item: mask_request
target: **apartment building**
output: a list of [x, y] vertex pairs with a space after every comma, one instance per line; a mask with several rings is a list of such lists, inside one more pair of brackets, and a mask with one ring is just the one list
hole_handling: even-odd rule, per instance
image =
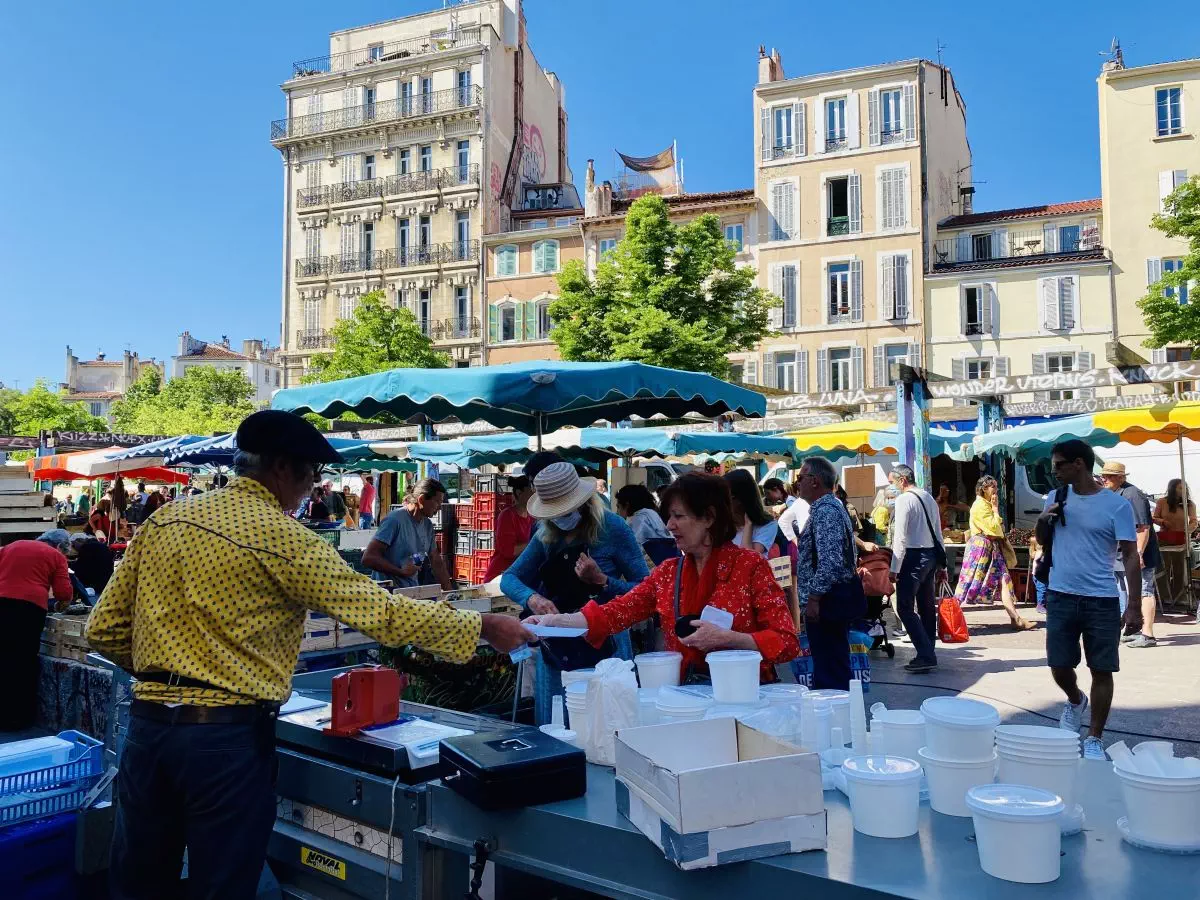
[[557, 274], [570, 259], [583, 259], [583, 242], [580, 221], [584, 211], [574, 185], [569, 184], [527, 185], [522, 192], [520, 208], [511, 211], [511, 230], [484, 236], [485, 288], [488, 316], [488, 335], [486, 361], [490, 364], [558, 358], [557, 348], [551, 343], [549, 306], [558, 296]]
[[436, 10], [331, 34], [328, 56], [294, 62], [291, 77], [282, 85], [287, 116], [271, 124], [271, 139], [284, 161], [284, 218], [281, 358], [285, 385], [296, 384], [313, 353], [330, 349], [332, 324], [352, 314], [358, 298], [368, 291], [384, 290], [389, 302], [411, 308], [425, 332], [461, 366], [482, 364], [484, 351], [481, 237], [507, 228], [524, 186], [568, 181], [564, 90], [556, 77], [539, 66], [528, 43], [521, 0], [478, 0], [446, 4]]
[[755, 353], [730, 355], [745, 380], [797, 392], [848, 391], [891, 384], [892, 361], [919, 365], [924, 357], [924, 274], [933, 251], [937, 222], [964, 211], [961, 189], [970, 182], [971, 155], [966, 135], [966, 108], [948, 69], [922, 59], [786, 79], [780, 54], [759, 49], [758, 81], [753, 91], [759, 283], [784, 301], [772, 320], [772, 332]]
[[155, 368], [163, 375], [163, 366], [152, 358], [143, 360], [136, 353], [125, 350], [121, 360], [109, 360], [102, 351], [92, 360], [80, 360], [68, 345], [66, 350], [65, 381], [59, 386], [66, 394], [66, 401], [83, 403], [92, 415], [108, 419], [111, 423], [111, 403], [123, 398], [126, 392], [147, 368]]
[[[925, 277], [925, 317], [929, 350], [926, 364], [933, 372], [959, 380], [1084, 370], [1103, 364], [1106, 344], [1114, 339], [1113, 264], [1101, 243], [1103, 213], [1100, 199], [957, 215], [943, 220], [938, 226], [930, 270]], [[1094, 390], [1044, 392], [1035, 399], [1054, 400], [1091, 399]]]
[[253, 402], [258, 405], [267, 403], [275, 391], [282, 387], [282, 369], [278, 361], [278, 348], [268, 347], [262, 339], [243, 340], [240, 352], [233, 349], [227, 336], [222, 336], [221, 342], [208, 342], [197, 339], [186, 331], [179, 335], [177, 353], [171, 359], [170, 378], [183, 377], [189, 368], [203, 366], [222, 371], [240, 371], [254, 387]]
[[[1178, 267], [1187, 252], [1186, 240], [1169, 238], [1151, 227], [1151, 217], [1162, 210], [1162, 200], [1184, 181], [1200, 172], [1200, 58], [1127, 68], [1119, 49], [1098, 77], [1101, 178], [1104, 212], [1102, 232], [1103, 244], [1112, 253], [1118, 342], [1111, 348], [1110, 361], [1123, 363], [1176, 361], [1191, 356], [1188, 348], [1151, 349], [1144, 345], [1149, 333], [1136, 303], [1163, 274]], [[1188, 302], [1187, 289], [1179, 291], [1179, 302]]]

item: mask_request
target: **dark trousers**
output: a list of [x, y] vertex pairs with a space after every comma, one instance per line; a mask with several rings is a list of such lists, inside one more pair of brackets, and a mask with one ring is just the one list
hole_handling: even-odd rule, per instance
[[812, 684], [813, 689], [827, 689], [848, 690], [852, 672], [848, 639], [849, 633], [849, 620], [829, 619], [823, 616], [819, 620], [805, 619], [805, 625], [813, 667]]
[[[158, 900], [187, 897], [191, 900], [249, 900], [255, 897], [275, 816], [274, 764], [274, 719], [264, 715], [259, 721], [243, 724], [171, 724], [135, 715], [131, 716], [118, 778], [118, 804], [112, 850], [110, 878], [111, 900]], [[185, 846], [189, 855], [186, 891], [179, 880]]]
[[31, 727], [35, 723], [38, 697], [40, 640], [48, 610], [22, 599], [0, 598], [0, 685], [4, 685], [4, 699], [0, 703], [0, 731], [16, 731]]
[[937, 606], [935, 596], [936, 561], [933, 547], [906, 550], [896, 584], [896, 611], [911, 639], [919, 661], [936, 665], [936, 654], [934, 646], [937, 635]]

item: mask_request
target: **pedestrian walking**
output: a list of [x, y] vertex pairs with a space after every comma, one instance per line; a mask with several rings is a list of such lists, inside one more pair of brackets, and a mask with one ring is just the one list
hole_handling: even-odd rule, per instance
[[1125, 628], [1121, 639], [1130, 649], [1142, 649], [1156, 646], [1154, 627], [1156, 612], [1156, 595], [1155, 574], [1161, 563], [1161, 554], [1153, 522], [1151, 506], [1145, 494], [1127, 479], [1125, 464], [1111, 460], [1101, 469], [1101, 477], [1106, 488], [1123, 497], [1131, 504], [1135, 521], [1137, 550], [1140, 561], [1141, 599], [1140, 607], [1133, 607], [1128, 601], [1129, 593], [1122, 562], [1118, 558], [1113, 568]]
[[896, 610], [912, 642], [916, 655], [905, 667], [906, 671], [917, 674], [928, 673], [937, 667], [935, 647], [938, 621], [936, 593], [936, 582], [944, 555], [941, 532], [933, 523], [940, 521], [940, 513], [935, 499], [926, 491], [917, 487], [913, 470], [907, 465], [895, 464], [888, 478], [897, 490], [891, 570], [896, 587]]
[[993, 603], [998, 597], [1009, 616], [1012, 628], [1019, 631], [1033, 629], [1034, 624], [1020, 616], [1016, 609], [1015, 591], [1009, 570], [1010, 561], [1016, 563], [1015, 552], [1007, 540], [998, 507], [998, 483], [994, 477], [984, 476], [978, 480], [976, 487], [976, 499], [970, 509], [970, 529], [956, 590], [956, 598], [962, 606], [980, 603]]
[[1075, 670], [1081, 660], [1080, 643], [1091, 675], [1091, 725], [1082, 746], [1085, 759], [1103, 760], [1105, 755], [1101, 739], [1113, 698], [1113, 676], [1119, 669], [1118, 650], [1121, 631], [1121, 609], [1112, 572], [1118, 558], [1123, 561], [1131, 608], [1140, 609], [1142, 580], [1132, 505], [1123, 497], [1097, 486], [1091, 472], [1096, 458], [1091, 447], [1078, 439], [1055, 444], [1051, 457], [1055, 476], [1062, 486], [1049, 498], [1035, 528], [1039, 543], [1050, 564], [1046, 599], [1047, 659], [1054, 679], [1067, 697], [1060, 718], [1061, 728], [1078, 733], [1089, 699], [1078, 687]]

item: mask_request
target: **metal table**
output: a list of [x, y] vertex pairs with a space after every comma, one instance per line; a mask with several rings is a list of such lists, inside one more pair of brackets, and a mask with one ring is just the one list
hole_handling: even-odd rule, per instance
[[[427, 824], [414, 830], [422, 849], [422, 897], [461, 896], [466, 886], [468, 860], [477, 838], [492, 841], [498, 899], [508, 874], [517, 873], [612, 898], [712, 898], [814, 896], [822, 898], [970, 898], [974, 900], [1011, 900], [1016, 896], [1100, 900], [1179, 895], [1180, 886], [1195, 883], [1200, 864], [1198, 857], [1160, 854], [1131, 847], [1122, 841], [1114, 823], [1124, 812], [1119, 786], [1109, 764], [1083, 763], [1079, 788], [1088, 822], [1082, 834], [1063, 839], [1062, 877], [1050, 885], [1017, 885], [988, 876], [980, 869], [971, 820], [939, 815], [922, 804], [919, 834], [907, 839], [886, 841], [853, 832], [848, 804], [839, 792], [825, 793], [829, 822], [829, 849], [689, 872], [677, 871], [647, 839], [616, 812], [612, 769], [589, 766], [588, 795], [576, 800], [502, 813], [485, 813], [437, 782], [427, 785]], [[524, 900], [537, 900], [538, 890], [523, 884], [519, 894]]]

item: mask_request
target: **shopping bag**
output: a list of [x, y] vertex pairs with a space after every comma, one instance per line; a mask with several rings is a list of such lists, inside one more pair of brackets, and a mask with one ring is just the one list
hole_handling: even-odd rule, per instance
[[948, 644], [969, 642], [969, 635], [967, 624], [959, 602], [950, 590], [948, 581], [940, 579], [939, 584], [938, 619], [938, 636], [942, 642]]
[[792, 673], [796, 683], [811, 688], [813, 676], [813, 665], [807, 635], [802, 633], [798, 635], [799, 653], [797, 657], [791, 661], [790, 665]]

